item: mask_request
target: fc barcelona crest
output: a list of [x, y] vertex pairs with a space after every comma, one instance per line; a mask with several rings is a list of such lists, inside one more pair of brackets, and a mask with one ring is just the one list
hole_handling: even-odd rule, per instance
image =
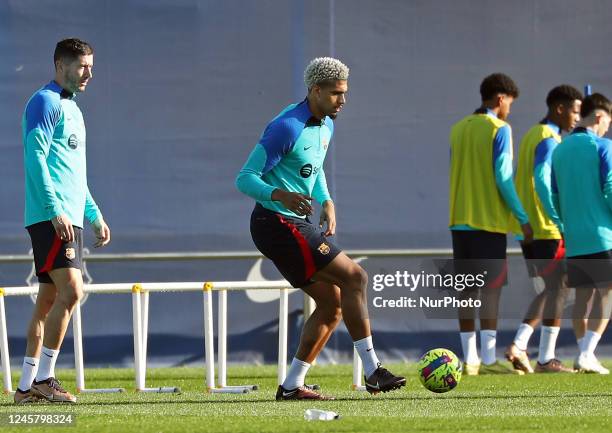
[[330, 250], [330, 248], [326, 243], [322, 243], [318, 248], [318, 250], [322, 255], [326, 255], [329, 254]]

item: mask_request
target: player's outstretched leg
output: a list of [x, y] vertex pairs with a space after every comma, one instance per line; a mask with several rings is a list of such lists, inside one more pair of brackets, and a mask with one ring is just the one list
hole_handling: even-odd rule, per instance
[[340, 303], [340, 288], [331, 284], [322, 282], [315, 282], [301, 289], [313, 298], [316, 304], [316, 308], [305, 323], [302, 332], [298, 349], [284, 382], [278, 388], [275, 400], [331, 400], [334, 398], [320, 394], [311, 386], [305, 384], [305, 377], [311, 365], [327, 342], [342, 317]]
[[344, 253], [340, 253], [331, 263], [314, 275], [313, 280], [318, 281], [323, 281], [340, 287], [342, 315], [347, 328], [354, 342], [354, 346], [362, 361], [364, 369], [366, 390], [372, 394], [380, 392], [387, 392], [405, 386], [406, 378], [394, 374], [382, 367], [373, 346], [366, 301], [368, 278], [367, 273]]

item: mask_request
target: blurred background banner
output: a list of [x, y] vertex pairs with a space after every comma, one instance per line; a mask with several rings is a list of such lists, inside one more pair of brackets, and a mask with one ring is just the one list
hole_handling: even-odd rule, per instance
[[[89, 186], [113, 232], [113, 241], [104, 252], [223, 251], [254, 250], [247, 227], [253, 202], [235, 189], [233, 180], [266, 125], [283, 107], [306, 97], [302, 71], [312, 57], [334, 55], [351, 67], [348, 101], [339, 118], [324, 169], [338, 212], [338, 242], [341, 247], [374, 249], [450, 247], [447, 204], [450, 125], [480, 105], [478, 87], [484, 75], [499, 71], [511, 75], [522, 91], [510, 117], [516, 146], [522, 134], [545, 115], [545, 95], [554, 86], [565, 82], [580, 88], [587, 82], [603, 94], [610, 94], [611, 5], [604, 0], [566, 1], [522, 0], [511, 2], [470, 1], [264, 0], [95, 0], [61, 1], [7, 0], [0, 3], [0, 147], [2, 179], [0, 190], [0, 254], [26, 254], [31, 246], [23, 225], [24, 173], [20, 120], [28, 97], [53, 77], [53, 51], [58, 40], [76, 36], [91, 43], [95, 51], [94, 78], [77, 101], [83, 112], [87, 129]], [[188, 362], [203, 355], [199, 302], [193, 313], [175, 314], [195, 302], [186, 295], [160, 295], [151, 299], [150, 351], [159, 361]], [[83, 307], [86, 362], [113, 363], [123, 348], [128, 362], [131, 336], [129, 298], [93, 295]], [[254, 262], [122, 263], [89, 266], [94, 282], [144, 281], [245, 280]], [[274, 360], [274, 340], [264, 336], [274, 332], [275, 303], [256, 303], [243, 293], [230, 296], [230, 360], [241, 353], [264, 362]], [[428, 320], [407, 315], [398, 327], [397, 318], [375, 319], [377, 345], [398, 359], [433, 345], [457, 348], [456, 322]], [[21, 357], [31, 301], [11, 299], [6, 303], [13, 356]], [[524, 266], [518, 259], [511, 267], [508, 306], [519, 311], [529, 303], [531, 294]], [[31, 267], [0, 264], [0, 286], [23, 285]], [[330, 342], [332, 362], [351, 352], [349, 337], [342, 332]], [[407, 263], [381, 260], [363, 262], [368, 272], [410, 267]], [[502, 344], [517, 326], [519, 319], [503, 321]], [[569, 329], [565, 329], [558, 347], [574, 348]], [[269, 263], [264, 263], [264, 277], [275, 280], [279, 276]], [[300, 315], [296, 312], [291, 340], [297, 344]], [[291, 310], [301, 309], [301, 294], [291, 295]], [[512, 295], [513, 286], [527, 292], [523, 298]], [[92, 246], [92, 236], [87, 228], [86, 244]], [[88, 339], [100, 339], [92, 350]]]

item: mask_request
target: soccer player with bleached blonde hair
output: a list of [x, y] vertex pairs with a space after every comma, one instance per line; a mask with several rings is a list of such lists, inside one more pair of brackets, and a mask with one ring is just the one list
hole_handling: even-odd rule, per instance
[[[251, 217], [251, 234], [256, 247], [273, 262], [284, 277], [295, 287], [300, 288], [315, 300], [316, 308], [304, 325], [298, 349], [284, 382], [277, 389], [276, 400], [327, 400], [333, 398], [322, 395], [303, 383], [306, 373], [326, 343], [342, 317], [364, 366], [367, 390], [371, 393], [385, 392], [405, 386], [406, 378], [396, 376], [381, 366], [373, 347], [369, 320], [367, 316], [366, 297], [368, 278], [366, 272], [328, 239], [335, 234], [336, 226], [335, 208], [327, 187], [323, 164], [334, 130], [334, 120], [344, 105], [348, 88], [349, 68], [337, 59], [322, 56], [311, 61], [305, 70], [304, 80], [309, 93], [303, 101], [288, 106], [270, 122], [237, 177], [236, 186], [243, 193], [257, 201]], [[318, 227], [308, 217], [313, 214], [312, 199], [323, 205]]]

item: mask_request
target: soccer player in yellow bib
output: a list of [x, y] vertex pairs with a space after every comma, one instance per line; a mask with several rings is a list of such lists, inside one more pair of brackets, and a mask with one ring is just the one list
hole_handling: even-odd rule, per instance
[[569, 132], [575, 127], [580, 118], [580, 109], [583, 97], [579, 90], [569, 85], [561, 85], [552, 89], [548, 94], [546, 100], [548, 111], [545, 118], [529, 130], [522, 139], [519, 149], [519, 159], [515, 183], [518, 195], [527, 213], [534, 232], [534, 241], [530, 244], [524, 244], [517, 219], [511, 219], [511, 228], [520, 241], [530, 277], [536, 280], [544, 282], [544, 288], [531, 303], [511, 345], [507, 349], [505, 355], [515, 369], [527, 373], [533, 373], [526, 351], [529, 339], [538, 323], [542, 320], [538, 357], [535, 372], [544, 373], [575, 372], [572, 368], [565, 367], [555, 356], [556, 339], [559, 333], [564, 302], [567, 292], [565, 282], [565, 248], [561, 232], [555, 223], [558, 218], [557, 214], [550, 216], [546, 209], [552, 209], [551, 205], [545, 206], [541, 203], [552, 204], [551, 175], [552, 153], [561, 141], [561, 131]]
[[500, 363], [496, 357], [496, 334], [499, 299], [507, 278], [506, 252], [509, 218], [511, 213], [519, 220], [526, 244], [530, 242], [533, 234], [528, 217], [517, 195], [513, 181], [511, 127], [506, 121], [512, 104], [519, 94], [519, 89], [510, 77], [499, 72], [486, 77], [481, 83], [480, 90], [482, 105], [477, 111], [461, 120], [452, 127], [450, 138], [451, 150], [450, 179], [450, 207], [449, 226], [452, 236], [455, 272], [485, 275], [485, 285], [477, 292], [464, 294], [470, 296], [480, 296], [482, 307], [479, 311], [482, 363], [478, 357], [475, 328], [476, 308], [462, 308], [458, 310], [461, 341], [465, 365], [464, 373], [468, 375], [487, 374], [510, 374], [516, 371]]

